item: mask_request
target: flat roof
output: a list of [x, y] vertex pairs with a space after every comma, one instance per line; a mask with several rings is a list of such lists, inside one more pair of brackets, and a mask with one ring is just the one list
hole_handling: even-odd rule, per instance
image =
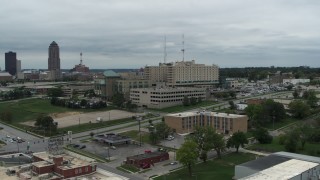
[[245, 115], [231, 114], [224, 113], [218, 112], [220, 113], [216, 112], [205, 111], [203, 112], [188, 112], [178, 113], [168, 114], [165, 116], [178, 117], [186, 117], [199, 115], [201, 114], [209, 116], [221, 117], [236, 118], [241, 117], [245, 117]]
[[269, 180], [280, 179], [289, 179], [294, 177], [306, 171], [319, 165], [320, 164], [316, 163], [305, 161], [295, 159], [291, 159], [282, 163], [269, 168], [254, 174], [247, 177], [241, 178], [243, 180], [264, 180], [271, 179]]
[[241, 166], [250, 168], [258, 171], [262, 171], [263, 170], [271, 167], [289, 160], [292, 158], [282, 157], [280, 157], [276, 155], [271, 154], [271, 155], [264, 157], [259, 158], [255, 160], [243, 163], [243, 164], [238, 165], [236, 166]]
[[132, 156], [126, 158], [137, 160], [140, 160], [153, 157], [155, 157], [168, 153], [166, 152], [155, 151], [155, 152], [146, 153]]
[[[56, 155], [50, 155], [46, 152], [38, 152], [40, 153], [35, 153], [33, 154], [34, 156], [44, 160], [44, 161], [41, 162], [46, 162], [53, 163], [53, 158], [51, 157], [63, 157], [63, 161], [69, 161], [72, 163], [60, 166], [58, 166], [62, 169], [71, 169], [79, 167], [87, 166], [92, 164], [92, 162], [85, 161], [76, 157], [71, 156], [66, 154]], [[46, 164], [44, 163], [40, 163], [35, 165], [41, 165], [46, 166]]]

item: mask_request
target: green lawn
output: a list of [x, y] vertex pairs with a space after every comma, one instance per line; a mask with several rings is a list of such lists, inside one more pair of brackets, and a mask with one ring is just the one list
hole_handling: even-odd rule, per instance
[[[285, 151], [284, 145], [280, 145], [279, 142], [279, 137], [275, 137], [272, 142], [271, 144], [256, 144], [252, 145], [246, 149], [254, 150], [258, 151], [271, 152]], [[296, 153], [320, 157], [320, 144], [316, 144], [306, 143], [304, 148], [303, 151], [300, 147], [300, 143], [299, 142], [299, 147], [297, 152]]]
[[86, 112], [101, 111], [106, 110], [112, 108], [106, 108], [94, 110], [95, 109], [72, 109], [58, 106], [54, 106], [50, 104], [50, 100], [38, 99], [28, 99], [26, 100], [21, 100], [14, 102], [11, 101], [6, 103], [0, 103], [0, 113], [7, 110], [11, 112], [12, 114], [12, 123], [15, 124], [26, 121], [35, 119], [40, 115], [44, 115], [52, 113], [60, 113], [72, 111], [75, 112]]
[[179, 112], [188, 110], [202, 107], [210, 106], [215, 104], [218, 102], [210, 101], [204, 101], [195, 105], [191, 105], [187, 106], [179, 105], [166, 108], [158, 109], [155, 110], [165, 112], [169, 113], [178, 112]]
[[222, 159], [217, 159], [211, 160], [206, 163], [202, 163], [198, 164], [193, 168], [193, 172], [194, 176], [190, 177], [186, 168], [171, 172], [167, 174], [153, 179], [157, 180], [161, 180], [165, 179], [170, 180], [221, 180], [231, 180], [234, 175], [234, 166], [251, 160], [255, 159], [256, 156], [252, 154], [240, 153], [232, 153], [230, 154], [222, 157]]
[[[140, 140], [139, 131], [137, 130], [130, 130], [132, 131], [129, 131], [125, 132], [119, 134], [122, 135], [130, 137], [134, 140], [138, 142], [140, 142]], [[142, 132], [141, 137], [141, 139], [142, 143], [146, 143], [151, 144], [151, 142], [149, 138], [149, 134], [144, 132]]]
[[263, 126], [264, 127], [270, 130], [278, 129], [282, 127], [286, 126], [293, 123], [299, 122], [299, 120], [292, 118], [288, 118], [286, 119], [285, 119], [279, 122], [275, 122], [274, 125], [274, 129], [273, 127], [273, 123], [271, 122]]

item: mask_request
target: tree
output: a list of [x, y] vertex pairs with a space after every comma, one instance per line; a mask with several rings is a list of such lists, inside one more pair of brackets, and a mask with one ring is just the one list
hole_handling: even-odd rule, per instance
[[0, 113], [0, 118], [3, 122], [4, 121], [8, 123], [11, 123], [12, 119], [12, 112], [10, 110], [6, 109], [6, 110]]
[[299, 133], [296, 131], [292, 131], [288, 133], [284, 146], [286, 151], [292, 152], [296, 152], [298, 145], [299, 137]]
[[61, 88], [62, 87], [57, 87], [59, 88], [53, 88], [48, 90], [47, 95], [50, 97], [59, 97], [63, 96], [63, 92]]
[[194, 141], [190, 140], [186, 140], [178, 150], [176, 154], [177, 156], [177, 160], [186, 167], [188, 168], [189, 174], [191, 177], [192, 173], [192, 166], [194, 166], [197, 161], [199, 155], [198, 154], [197, 149], [197, 145]]
[[90, 134], [89, 134], [91, 137], [92, 139], [95, 134], [94, 132], [90, 132]]
[[198, 97], [198, 103], [201, 103], [202, 102], [202, 98], [200, 97]]
[[183, 103], [183, 106], [189, 106], [190, 105], [189, 98], [186, 96], [185, 95], [182, 103]]
[[291, 114], [292, 112], [293, 117], [301, 119], [305, 117], [310, 114], [310, 106], [302, 101], [303, 100], [295, 100], [291, 102], [288, 106], [290, 110]]
[[169, 136], [169, 135], [172, 131], [170, 127], [162, 121], [162, 122], [159, 123], [155, 125], [156, 132], [156, 136], [157, 135], [159, 139], [164, 139]]
[[294, 100], [295, 99], [297, 99], [298, 98], [300, 93], [299, 92], [296, 88], [293, 93]]
[[113, 95], [112, 100], [113, 104], [118, 107], [122, 107], [125, 101], [124, 95], [121, 93], [117, 93]]
[[214, 141], [215, 135], [216, 134], [215, 129], [210, 126], [203, 127], [199, 126], [196, 126], [194, 130], [194, 132], [192, 136], [190, 136], [190, 139], [195, 142], [196, 142], [198, 147], [197, 147], [200, 158], [201, 159], [205, 162], [206, 162], [207, 156], [207, 152], [213, 149], [213, 144], [212, 142]]
[[87, 100], [83, 99], [82, 99], [80, 103], [80, 106], [86, 106], [87, 104]]
[[259, 117], [262, 112], [262, 106], [260, 105], [248, 105], [245, 109], [246, 115], [248, 116], [250, 124], [251, 127], [255, 127], [258, 126], [259, 122], [258, 121]]
[[313, 108], [317, 106], [318, 99], [316, 95], [315, 91], [311, 90], [307, 91], [306, 90], [303, 94], [303, 98], [307, 100], [307, 104], [311, 107]]
[[229, 101], [230, 109], [232, 110], [236, 109], [236, 106], [234, 102], [233, 101]]
[[192, 105], [196, 105], [197, 103], [197, 99], [195, 97], [191, 97], [190, 100], [190, 104]]
[[246, 135], [242, 132], [237, 132], [233, 134], [231, 138], [229, 138], [227, 142], [227, 146], [228, 148], [233, 147], [237, 148], [236, 149], [237, 154], [238, 152], [238, 150], [240, 146], [243, 148], [245, 144], [248, 144], [248, 141]]
[[258, 127], [260, 128], [258, 128], [254, 131], [253, 132], [253, 136], [256, 137], [254, 138], [260, 142], [258, 143], [265, 144], [269, 144], [271, 143], [273, 138], [271, 137], [273, 136], [269, 135], [268, 130], [264, 128]]
[[224, 150], [225, 151], [226, 146], [225, 141], [223, 138], [223, 135], [216, 133], [214, 133], [213, 136], [213, 142], [212, 140], [213, 145], [213, 149], [216, 151], [218, 158], [221, 158], [221, 154]]
[[57, 122], [56, 124], [51, 116], [40, 116], [36, 119], [35, 126], [44, 130], [47, 131], [49, 130], [51, 134], [51, 132], [56, 132], [57, 128]]

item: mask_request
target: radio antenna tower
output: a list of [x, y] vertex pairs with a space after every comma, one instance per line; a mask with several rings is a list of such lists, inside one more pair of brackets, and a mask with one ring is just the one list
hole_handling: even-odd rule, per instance
[[82, 58], [82, 51], [80, 54], [80, 64], [81, 66], [83, 61]]
[[166, 63], [167, 54], [166, 49], [166, 34], [164, 37], [164, 63]]
[[182, 54], [182, 61], [184, 61], [184, 55], [185, 51], [184, 44], [184, 33], [182, 36], [182, 50], [181, 48]]

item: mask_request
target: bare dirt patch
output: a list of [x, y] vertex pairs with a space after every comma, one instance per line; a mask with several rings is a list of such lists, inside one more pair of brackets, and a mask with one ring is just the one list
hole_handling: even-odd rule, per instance
[[[97, 118], [99, 117], [102, 121], [106, 121], [120, 119], [129, 118], [136, 115], [143, 115], [140, 113], [134, 113], [126, 111], [120, 110], [109, 110], [111, 111], [93, 112], [87, 113], [75, 112], [55, 113], [50, 114], [50, 116], [55, 120], [53, 121], [58, 122], [58, 128], [61, 128], [80, 124], [92, 122], [90, 123], [98, 123]], [[34, 126], [35, 120], [31, 120], [33, 121], [27, 121], [20, 124], [22, 124], [30, 126]]]

